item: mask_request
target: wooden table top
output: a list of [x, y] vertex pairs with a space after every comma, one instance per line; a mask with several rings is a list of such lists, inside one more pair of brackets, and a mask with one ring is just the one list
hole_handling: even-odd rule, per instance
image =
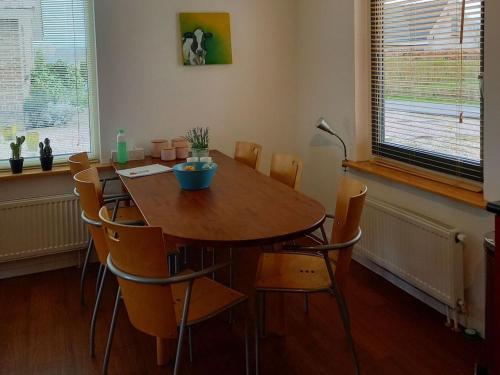
[[[217, 151], [211, 151], [210, 154], [219, 167], [210, 188], [197, 191], [185, 191], [181, 189], [173, 173], [166, 173], [132, 179], [120, 176], [123, 183], [149, 225], [161, 227], [166, 237], [183, 243], [233, 247], [268, 244], [291, 239], [313, 231], [321, 225], [325, 217], [325, 209], [320, 203], [293, 189]], [[123, 165], [114, 164], [116, 169], [122, 169], [158, 163], [171, 166], [182, 161], [166, 162], [151, 158], [141, 161], [133, 161]]]

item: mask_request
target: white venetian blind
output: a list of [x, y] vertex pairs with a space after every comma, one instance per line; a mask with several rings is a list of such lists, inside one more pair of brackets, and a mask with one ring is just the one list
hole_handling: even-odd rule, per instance
[[479, 0], [371, 0], [372, 112], [372, 151], [374, 155], [396, 160], [474, 180], [482, 180], [482, 143], [483, 101], [482, 94], [484, 13], [483, 2]]
[[[50, 138], [54, 155], [61, 155], [61, 159], [66, 159], [66, 155], [85, 150], [95, 157], [97, 149], [97, 109], [93, 12], [91, 0], [0, 0], [0, 166], [5, 166], [5, 161], [11, 157], [10, 143], [16, 135], [26, 137], [21, 154], [26, 158], [33, 158], [32, 163], [37, 165], [38, 143], [46, 137]], [[31, 161], [25, 160], [25, 165]]]

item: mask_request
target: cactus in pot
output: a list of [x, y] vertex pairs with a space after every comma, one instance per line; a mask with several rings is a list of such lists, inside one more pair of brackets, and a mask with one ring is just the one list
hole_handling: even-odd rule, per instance
[[45, 138], [44, 142], [40, 142], [39, 144], [40, 154], [40, 158], [41, 166], [43, 171], [49, 171], [52, 169], [53, 161], [52, 149], [50, 145], [50, 140], [49, 138]]
[[20, 136], [22, 137], [16, 137], [16, 142], [11, 142], [10, 145], [12, 152], [12, 158], [9, 159], [10, 164], [12, 173], [15, 174], [22, 173], [23, 165], [24, 158], [21, 157], [22, 145], [25, 140], [25, 136]]

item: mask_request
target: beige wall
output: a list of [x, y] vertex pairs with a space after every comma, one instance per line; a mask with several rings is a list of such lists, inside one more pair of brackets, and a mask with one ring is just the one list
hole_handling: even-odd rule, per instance
[[[188, 128], [195, 126], [211, 126], [211, 146], [232, 155], [236, 140], [252, 140], [264, 145], [263, 169], [267, 170], [272, 151], [295, 152], [296, 96], [296, 11], [295, 0], [257, 0], [245, 1], [223, 0], [148, 0], [147, 3], [135, 0], [121, 0], [118, 5], [115, 0], [95, 0], [95, 13], [98, 65], [102, 156], [109, 159], [109, 150], [113, 148], [117, 129], [123, 127], [136, 144], [147, 147], [152, 138], [173, 138], [184, 134]], [[231, 15], [233, 65], [186, 67], [181, 65], [180, 36], [177, 13], [186, 11], [228, 11]]]
[[[334, 129], [342, 136], [348, 145], [350, 158], [364, 159], [366, 152], [358, 146], [369, 147], [366, 143], [368, 121], [360, 113], [367, 110], [366, 85], [356, 80], [355, 71], [359, 62], [355, 58], [355, 44], [363, 41], [359, 34], [366, 30], [368, 0], [298, 0], [298, 78], [298, 132], [300, 153], [305, 159], [304, 178], [304, 190], [324, 203], [333, 212], [334, 206], [335, 187], [342, 172], [340, 167], [342, 152], [338, 143], [313, 129], [314, 122], [320, 116], [325, 116]], [[366, 183], [372, 197], [387, 201], [416, 213], [456, 226], [466, 234], [465, 251], [465, 267], [466, 297], [470, 311], [469, 326], [483, 330], [484, 302], [484, 260], [482, 246], [482, 237], [485, 232], [493, 229], [493, 217], [486, 212], [428, 193], [365, 174], [350, 172], [355, 176]], [[500, 197], [500, 180], [497, 166], [500, 161], [500, 147], [494, 145], [500, 140], [500, 128], [495, 120], [500, 118], [498, 99], [500, 71], [498, 45], [500, 27], [494, 23], [500, 13], [500, 3], [487, 3], [486, 48], [486, 79], [490, 82], [486, 86], [486, 137], [485, 146], [486, 166], [486, 189], [489, 198]], [[356, 77], [362, 80], [366, 75], [366, 70], [362, 71], [363, 75]]]

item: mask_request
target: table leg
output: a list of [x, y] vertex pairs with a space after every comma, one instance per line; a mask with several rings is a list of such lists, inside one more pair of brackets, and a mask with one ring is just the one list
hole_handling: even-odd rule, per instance
[[157, 361], [157, 366], [163, 366], [167, 364], [173, 360], [175, 354], [176, 340], [172, 339], [165, 339], [158, 337], [156, 337]]
[[[122, 181], [121, 184], [121, 190], [123, 194], [128, 194], [128, 191]], [[126, 200], [128, 201], [123, 202], [123, 203], [126, 207], [130, 207], [131, 206], [130, 201]]]

